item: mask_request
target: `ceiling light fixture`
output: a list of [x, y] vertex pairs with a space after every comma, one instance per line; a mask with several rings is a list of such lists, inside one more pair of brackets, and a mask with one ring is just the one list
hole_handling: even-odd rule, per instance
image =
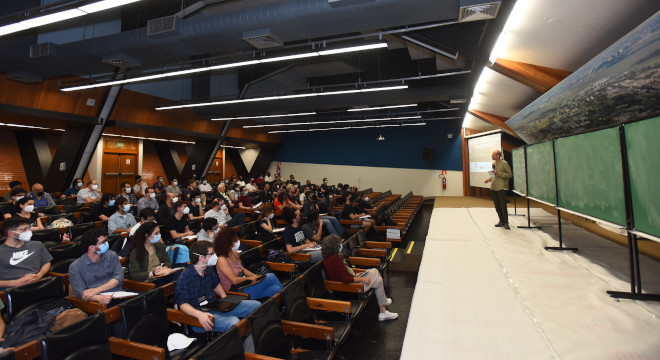
[[262, 124], [258, 125], [248, 125], [242, 127], [244, 128], [254, 128], [267, 127], [290, 126], [306, 125], [321, 124], [342, 123], [363, 122], [369, 122], [384, 121], [397, 120], [418, 119], [423, 116], [419, 115], [417, 116], [395, 117], [382, 118], [370, 119], [358, 119], [344, 120], [322, 121], [310, 122], [288, 123]]
[[497, 40], [493, 48], [489, 57], [489, 62], [492, 64], [499, 58], [503, 51], [507, 43], [509, 37], [507, 36], [511, 29], [517, 27], [520, 21], [526, 19], [521, 16], [523, 9], [524, 5], [530, 6], [530, 3], [524, 4], [526, 2], [520, 1], [519, 3], [517, 0], [504, 26], [502, 31]]
[[400, 108], [416, 106], [419, 104], [406, 104], [404, 105], [400, 105], [384, 106], [378, 107], [358, 108], [354, 108], [346, 110], [346, 111], [351, 112], [365, 111], [378, 110], [387, 109]]
[[[372, 44], [340, 48], [332, 50], [326, 50], [309, 52], [275, 57], [271, 58], [257, 59], [238, 62], [198, 68], [186, 70], [181, 70], [163, 73], [157, 75], [136, 77], [129, 80], [125, 80], [106, 82], [86, 85], [67, 87], [60, 89], [62, 91], [74, 91], [102, 87], [125, 83], [151, 80], [160, 78], [176, 76], [194, 72], [210, 71], [215, 70], [239, 67], [261, 63], [268, 63], [303, 58], [328, 55], [342, 53], [362, 51], [379, 48], [387, 47], [387, 42], [379, 42]], [[0, 28], [1, 35], [2, 28]]]
[[254, 119], [270, 118], [289, 117], [297, 116], [310, 115], [314, 115], [317, 113], [315, 112], [304, 112], [302, 113], [293, 113], [289, 114], [273, 115], [269, 115], [247, 116], [240, 117], [218, 118], [213, 118], [210, 120], [233, 120]]
[[185, 108], [190, 108], [208, 106], [252, 102], [289, 99], [294, 98], [330, 95], [335, 95], [351, 93], [383, 91], [407, 89], [409, 85], [401, 85], [399, 86], [383, 87], [342, 91], [324, 92], [319, 92], [304, 94], [292, 95], [274, 96], [246, 99], [241, 99], [221, 101], [201, 103], [180, 105], [164, 106], [154, 108], [157, 110], [165, 110]]
[[276, 130], [267, 132], [270, 134], [280, 133], [299, 132], [325, 131], [330, 130], [338, 130], [355, 129], [374, 128], [378, 128], [387, 126], [391, 127], [408, 126], [419, 126], [426, 125], [426, 122], [421, 122], [417, 123], [405, 123], [401, 124], [381, 125], [352, 126], [341, 127], [323, 128], [302, 129], [282, 130]]

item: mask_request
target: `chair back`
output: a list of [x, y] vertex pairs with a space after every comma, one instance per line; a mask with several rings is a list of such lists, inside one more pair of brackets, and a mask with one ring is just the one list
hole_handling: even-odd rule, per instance
[[289, 345], [281, 323], [277, 307], [272, 298], [265, 302], [247, 317], [254, 343], [256, 353], [258, 354], [285, 359], [291, 355]]
[[325, 287], [325, 284], [322, 272], [323, 264], [322, 262], [319, 262], [306, 271], [304, 274], [306, 280], [307, 290], [307, 296], [311, 297], [322, 298], [327, 298], [329, 293]]
[[86, 360], [91, 359], [98, 360], [111, 359], [111, 350], [106, 332], [105, 317], [104, 313], [100, 312], [95, 315], [89, 317], [75, 324], [62, 329], [51, 335], [47, 335], [40, 340], [41, 356], [41, 360]]
[[73, 244], [65, 244], [52, 247], [49, 248], [48, 251], [53, 258], [52, 263], [56, 262], [63, 259], [72, 258], [77, 258], [84, 254], [85, 252], [79, 244], [71, 243]]
[[241, 360], [245, 359], [244, 351], [239, 329], [235, 326], [232, 327], [193, 356], [192, 359], [199, 360]]
[[65, 274], [69, 272], [69, 268], [71, 264], [77, 260], [77, 258], [64, 258], [66, 259], [61, 259], [57, 261], [52, 262], [51, 268], [50, 270], [51, 272]]
[[46, 229], [34, 231], [32, 236], [30, 240], [33, 241], [38, 241], [44, 243], [53, 243], [51, 244], [57, 243], [57, 244], [61, 243], [60, 231], [57, 227], [52, 229]]
[[88, 230], [93, 229], [95, 228], [95, 224], [93, 222], [91, 223], [87, 223], [79, 224], [72, 226], [69, 227], [70, 237], [71, 241], [74, 242], [80, 242], [81, 238], [80, 237], [82, 234]]
[[239, 255], [242, 263], [245, 268], [249, 268], [249, 266], [260, 261], [261, 261], [261, 253], [259, 248], [253, 248], [243, 252]]
[[13, 288], [7, 291], [7, 314], [10, 319], [19, 315], [23, 312], [50, 302], [55, 299], [61, 299], [65, 297], [62, 281], [59, 276], [43, 278], [35, 283]]
[[170, 333], [168, 320], [166, 310], [166, 305], [161, 288], [157, 288], [119, 305], [122, 318], [123, 333], [126, 334], [127, 340], [163, 348], [167, 349], [167, 340]]
[[67, 219], [73, 223], [74, 221], [74, 214], [72, 213], [63, 213], [59, 214], [60, 213], [57, 214], [48, 216], [48, 223], [50, 224], [54, 221], [58, 219], [64, 218]]
[[298, 277], [286, 286], [282, 291], [283, 304], [285, 307], [285, 311], [287, 319], [293, 321], [307, 323], [311, 323], [314, 321], [314, 317], [313, 313], [309, 307], [307, 302], [307, 298], [302, 283], [302, 279]]
[[34, 210], [35, 213], [42, 213], [46, 215], [56, 215], [60, 213], [59, 208], [58, 210], [57, 205], [53, 205], [55, 206], [45, 206], [35, 207]]

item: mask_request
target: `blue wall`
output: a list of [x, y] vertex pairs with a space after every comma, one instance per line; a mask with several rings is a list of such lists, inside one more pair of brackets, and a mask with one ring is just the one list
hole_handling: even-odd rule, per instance
[[[275, 156], [274, 161], [323, 164], [364, 166], [462, 171], [461, 135], [461, 119], [454, 120], [436, 120], [428, 121], [426, 126], [391, 127], [360, 129], [337, 130], [317, 132], [303, 132], [285, 133], [282, 142], [284, 146]], [[433, 147], [432, 161], [424, 161], [422, 157], [424, 147]], [[380, 132], [385, 137], [385, 141], [376, 140]], [[447, 139], [447, 133], [453, 133], [453, 139]]]

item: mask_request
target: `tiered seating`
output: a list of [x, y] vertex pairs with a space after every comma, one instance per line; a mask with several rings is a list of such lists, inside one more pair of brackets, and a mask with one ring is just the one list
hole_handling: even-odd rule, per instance
[[407, 231], [413, 220], [415, 215], [422, 205], [423, 197], [421, 196], [413, 196], [412, 192], [410, 192], [390, 205], [384, 212], [389, 217], [398, 225], [392, 226], [378, 226], [378, 231], [387, 231], [388, 228], [400, 229], [400, 238], [398, 239], [387, 238], [387, 241], [395, 241], [400, 242]]

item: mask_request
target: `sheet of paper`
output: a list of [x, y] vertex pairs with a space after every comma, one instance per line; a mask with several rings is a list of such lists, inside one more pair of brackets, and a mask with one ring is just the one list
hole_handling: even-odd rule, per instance
[[102, 295], [110, 295], [114, 297], [112, 298], [118, 299], [122, 298], [138, 296], [139, 294], [135, 292], [123, 291], [118, 291], [114, 292], [110, 291], [108, 292], [103, 292], [99, 294]]
[[273, 229], [272, 232], [275, 233], [283, 232], [284, 230], [284, 228], [275, 228], [277, 229]]

